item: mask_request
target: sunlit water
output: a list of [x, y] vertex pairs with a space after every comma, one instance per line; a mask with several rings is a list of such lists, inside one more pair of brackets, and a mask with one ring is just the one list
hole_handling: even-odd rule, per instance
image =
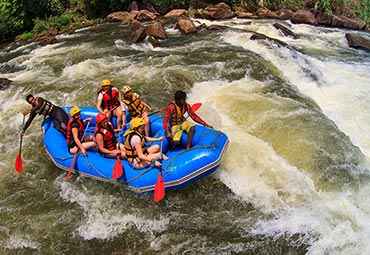
[[[13, 80], [13, 85], [0, 93], [1, 102], [0, 115], [0, 167], [2, 175], [0, 182], [0, 251], [5, 254], [289, 254], [370, 254], [370, 201], [369, 196], [370, 130], [370, 54], [349, 48], [344, 35], [348, 31], [282, 23], [301, 37], [295, 40], [284, 36], [271, 25], [277, 21], [233, 20], [218, 22], [199, 20], [199, 23], [227, 25], [228, 30], [217, 32], [203, 30], [192, 36], [183, 36], [171, 27], [166, 28], [169, 39], [161, 42], [161, 47], [153, 48], [148, 42], [132, 45], [128, 44], [129, 28], [113, 24], [100, 26], [97, 32], [84, 30], [72, 35], [61, 35], [58, 44], [41, 47], [34, 44], [21, 45], [11, 44], [2, 49], [0, 55], [0, 76]], [[100, 80], [107, 78], [120, 88], [128, 83], [146, 102], [159, 109], [169, 104], [176, 90], [182, 89], [188, 92], [188, 101], [204, 103], [198, 113], [214, 127], [226, 133], [230, 140], [230, 146], [218, 172], [184, 189], [167, 193], [164, 201], [155, 205], [151, 195], [137, 195], [118, 186], [93, 180], [75, 177], [66, 183], [63, 173], [54, 166], [43, 148], [40, 126], [42, 118], [35, 119], [22, 141], [23, 173], [17, 174], [14, 170], [14, 163], [19, 147], [18, 133], [23, 121], [21, 112], [29, 108], [24, 99], [28, 93], [42, 96], [59, 105], [95, 106]], [[287, 48], [268, 41], [250, 41], [251, 32], [258, 32], [287, 43]]]

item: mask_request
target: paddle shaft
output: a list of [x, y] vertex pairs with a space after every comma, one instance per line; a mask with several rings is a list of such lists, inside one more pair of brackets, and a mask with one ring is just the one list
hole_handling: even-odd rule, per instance
[[[200, 103], [196, 103], [192, 105], [192, 109], [194, 112], [198, 110], [202, 104]], [[163, 108], [154, 112], [153, 112], [147, 115], [149, 116], [162, 112], [168, 108], [166, 107], [164, 108]]]
[[[75, 153], [73, 158], [68, 172], [66, 178], [67, 182], [69, 180], [72, 170], [76, 160], [80, 150], [79, 147]], [[83, 141], [86, 134], [86, 132], [90, 124], [90, 121], [88, 121], [88, 123], [84, 131], [81, 141]]]
[[[18, 172], [22, 172], [22, 160], [21, 153], [22, 145], [23, 135], [21, 135], [20, 139], [20, 143], [19, 152], [16, 158], [15, 166], [15, 170]], [[23, 115], [22, 130], [24, 127], [25, 119], [25, 115]]]

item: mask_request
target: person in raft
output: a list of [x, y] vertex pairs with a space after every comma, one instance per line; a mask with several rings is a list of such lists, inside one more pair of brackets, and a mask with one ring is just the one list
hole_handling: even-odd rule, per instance
[[106, 114], [100, 113], [96, 115], [96, 128], [94, 132], [95, 138], [100, 152], [104, 157], [115, 158], [119, 154], [121, 159], [125, 158], [125, 152], [124, 145], [118, 142], [115, 136], [115, 131], [118, 131], [118, 129], [115, 130], [111, 122], [108, 121]]
[[126, 157], [132, 167], [136, 169], [141, 169], [146, 167], [152, 163], [159, 168], [161, 166], [161, 162], [158, 161], [162, 154], [163, 159], [168, 159], [165, 155], [161, 153], [160, 146], [156, 145], [151, 146], [147, 147], [145, 143], [147, 141], [151, 142], [158, 141], [162, 141], [164, 137], [154, 138], [144, 136], [145, 122], [143, 118], [133, 118], [130, 122], [130, 128], [124, 133], [125, 141], [125, 151]]
[[75, 154], [79, 149], [82, 154], [86, 156], [86, 150], [91, 148], [95, 146], [96, 144], [92, 135], [86, 135], [84, 138], [84, 123], [93, 119], [90, 117], [84, 120], [81, 120], [81, 108], [75, 106], [70, 109], [70, 118], [68, 122], [66, 136], [66, 141], [68, 149], [71, 154]]
[[127, 85], [125, 85], [121, 90], [122, 93], [121, 102], [123, 102], [125, 107], [124, 109], [127, 110], [132, 118], [139, 117], [144, 119], [145, 123], [145, 134], [148, 138], [150, 134], [150, 123], [147, 111], [145, 110], [153, 111], [153, 110], [150, 106], [139, 99], [139, 95], [133, 92], [132, 91], [131, 87]]
[[104, 79], [101, 83], [101, 88], [98, 92], [98, 97], [96, 106], [99, 113], [103, 113], [107, 115], [109, 121], [112, 115], [112, 114], [117, 117], [116, 123], [118, 129], [122, 129], [121, 128], [126, 126], [125, 122], [126, 120], [126, 116], [122, 111], [121, 107], [120, 106], [120, 98], [119, 91], [116, 87], [111, 84], [110, 80], [106, 79]]
[[37, 114], [42, 115], [46, 118], [46, 117], [50, 117], [53, 121], [54, 127], [59, 131], [66, 135], [66, 130], [68, 122], [68, 116], [66, 112], [60, 107], [53, 104], [49, 101], [41, 97], [35, 97], [31, 95], [27, 95], [26, 100], [32, 107], [31, 109], [23, 112], [23, 115], [30, 115], [26, 123], [20, 133], [21, 136], [23, 136]]
[[[183, 132], [186, 132], [188, 135], [188, 140], [186, 146], [186, 150], [190, 150], [192, 141], [195, 131], [195, 125], [192, 121], [187, 121], [184, 115], [187, 111], [190, 117], [196, 122], [207, 127], [214, 128], [209, 125], [195, 113], [192, 110], [190, 104], [186, 102], [186, 93], [180, 90], [175, 92], [174, 101], [167, 107], [165, 115], [163, 121], [163, 126], [166, 132], [166, 136], [172, 139], [173, 146], [179, 146], [180, 142]], [[167, 123], [170, 123], [171, 131], [169, 128]]]

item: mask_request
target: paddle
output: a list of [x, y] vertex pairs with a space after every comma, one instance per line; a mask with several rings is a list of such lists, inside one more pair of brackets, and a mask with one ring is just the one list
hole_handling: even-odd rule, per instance
[[[122, 162], [120, 157], [120, 153], [118, 153], [117, 156], [117, 158], [113, 168], [112, 179], [117, 179], [121, 177], [123, 173], [123, 167]], [[117, 147], [118, 150], [119, 148], [119, 143]]]
[[[165, 192], [164, 181], [162, 175], [162, 167], [159, 168], [158, 176], [155, 187], [154, 194], [154, 202], [158, 202], [164, 198]], [[160, 162], [162, 159], [162, 147], [163, 141], [161, 141], [160, 152]]]
[[[68, 181], [70, 177], [72, 170], [80, 150], [78, 148], [77, 151], [75, 153], [72, 161], [68, 172], [66, 177], [66, 181]], [[82, 138], [81, 140], [82, 142], [86, 134], [86, 132], [90, 124], [90, 121], [88, 121], [88, 123], [86, 127]]]
[[[197, 111], [202, 105], [202, 103], [196, 103], [192, 105], [191, 108], [193, 112]], [[167, 108], [168, 107], [161, 109], [156, 111], [149, 114], [147, 115], [149, 116], [165, 111]]]
[[[15, 169], [18, 173], [22, 172], [22, 159], [21, 155], [22, 141], [23, 136], [21, 136], [20, 139], [20, 145], [19, 152], [16, 158], [15, 165]], [[25, 117], [25, 115], [23, 115], [23, 119], [22, 128], [24, 127]]]

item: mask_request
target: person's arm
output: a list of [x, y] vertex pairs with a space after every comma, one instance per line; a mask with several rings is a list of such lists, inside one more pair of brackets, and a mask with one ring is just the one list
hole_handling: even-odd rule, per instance
[[147, 110], [148, 108], [148, 111], [152, 112], [153, 111], [152, 107], [145, 103], [146, 102], [141, 101], [145, 107]]
[[163, 122], [163, 126], [166, 132], [166, 136], [169, 137], [171, 136], [171, 132], [169, 130], [168, 124], [169, 120], [171, 117], [172, 113], [175, 109], [173, 104], [171, 104], [167, 107], [164, 117]]
[[158, 138], [149, 137], [145, 136], [146, 141], [151, 142], [159, 141], [163, 141], [164, 139], [164, 137], [162, 136]]
[[73, 126], [71, 131], [72, 131], [73, 138], [77, 146], [81, 151], [82, 154], [83, 152], [83, 155], [86, 155], [86, 151], [81, 142], [78, 138], [78, 128], [73, 128]]
[[28, 128], [37, 114], [35, 112], [31, 112], [31, 113], [28, 119], [20, 133], [21, 136], [23, 136], [25, 132]]
[[101, 113], [107, 113], [101, 108], [103, 96], [102, 93], [99, 93], [96, 107], [100, 114]]
[[190, 104], [186, 103], [187, 107], [187, 111], [190, 117], [196, 122], [207, 127], [214, 128], [208, 124], [200, 117], [194, 112], [193, 112], [191, 107]]

